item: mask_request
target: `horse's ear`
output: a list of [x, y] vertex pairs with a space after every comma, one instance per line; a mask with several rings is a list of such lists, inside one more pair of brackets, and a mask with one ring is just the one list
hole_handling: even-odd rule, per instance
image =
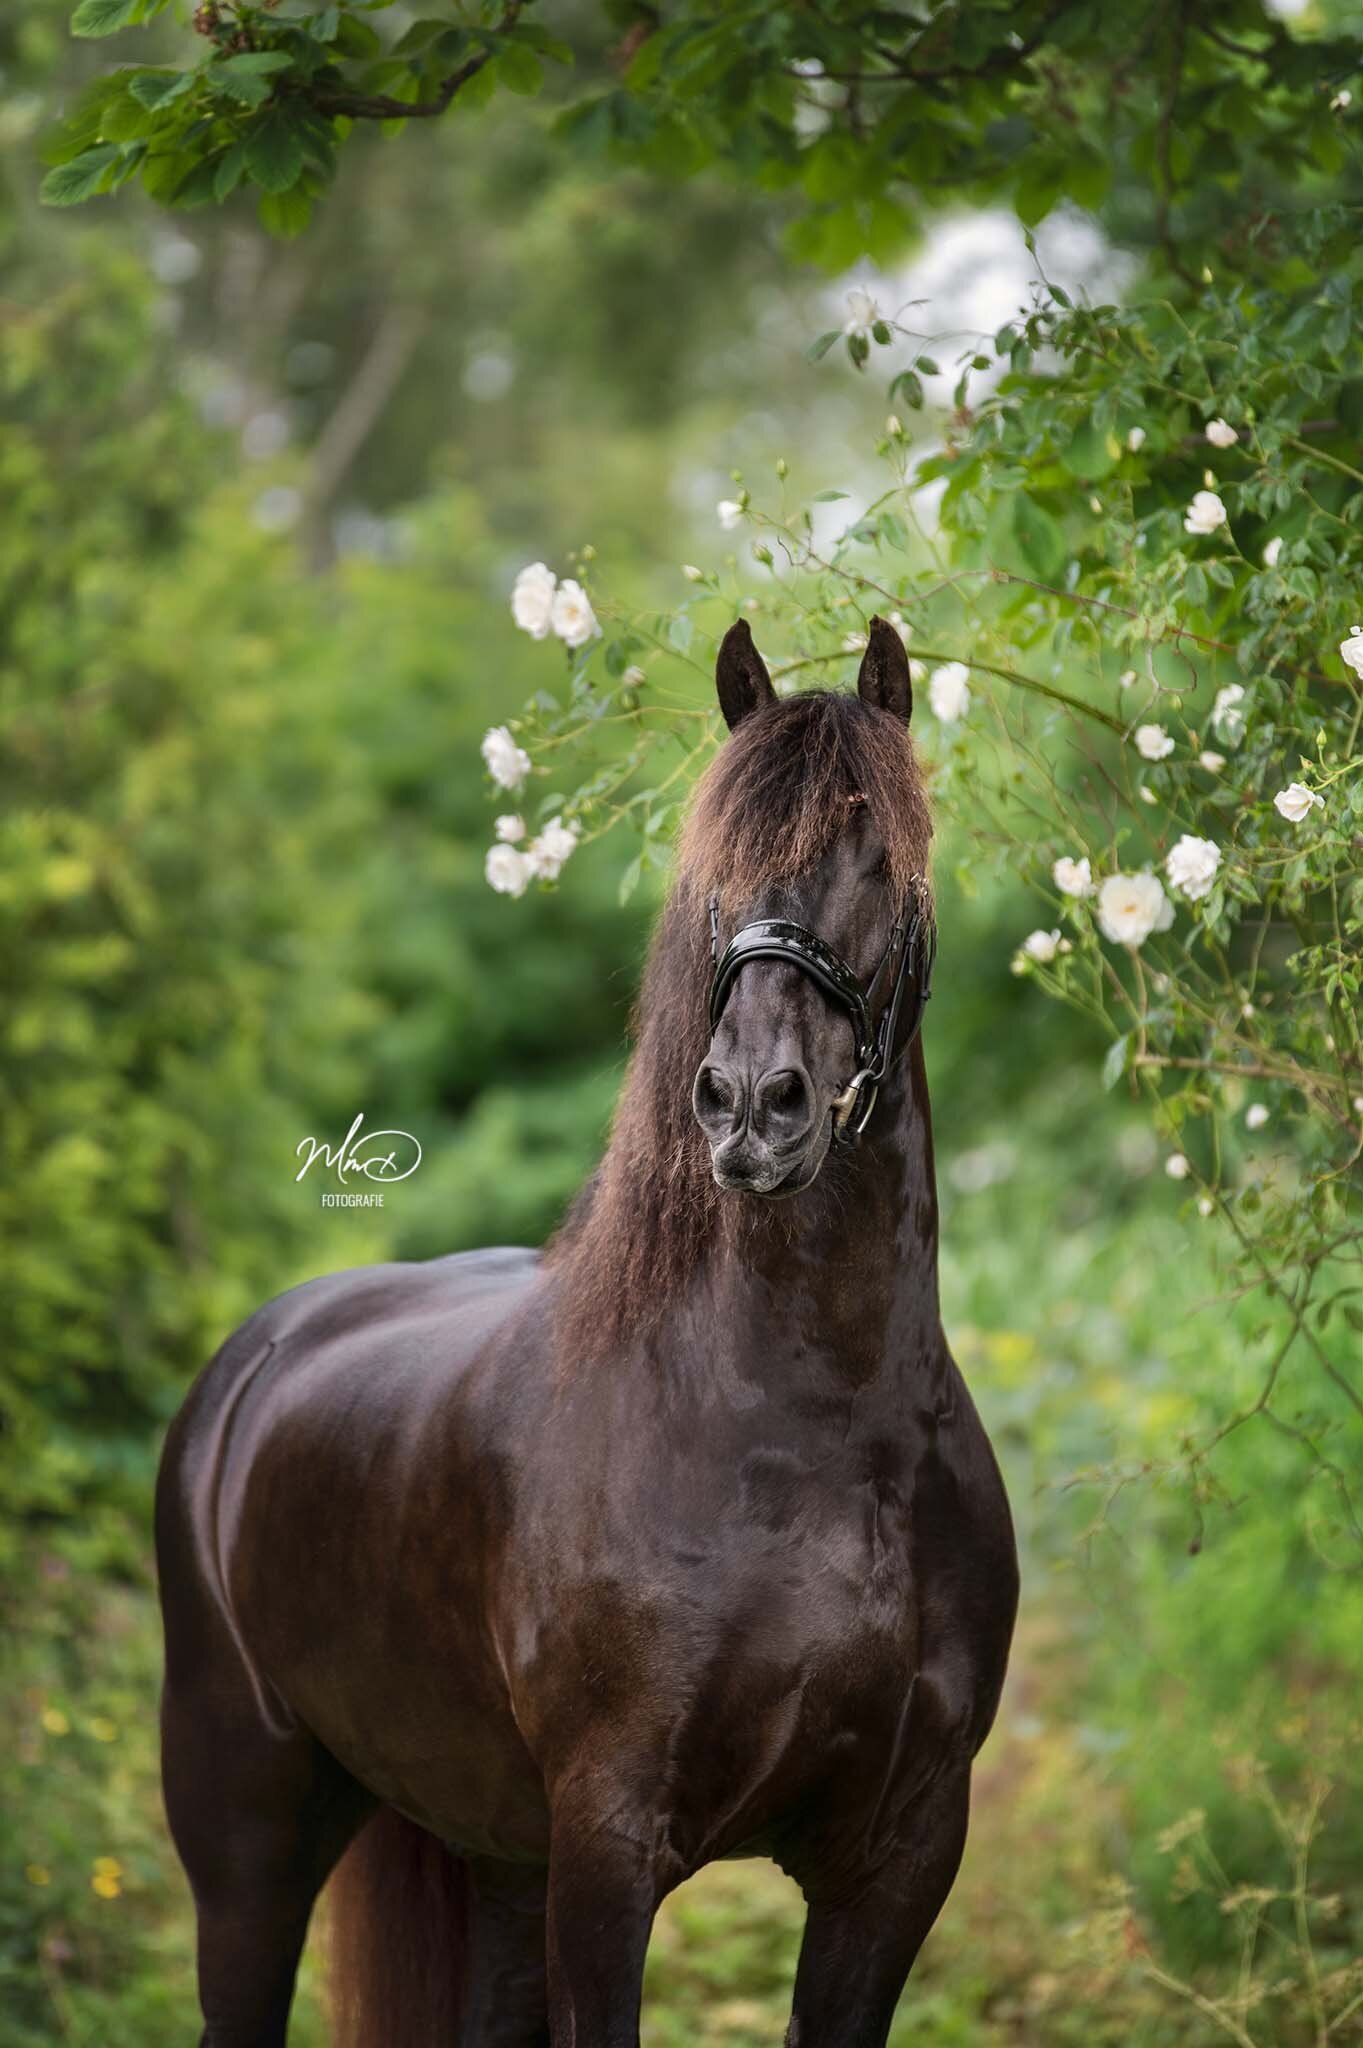
[[716, 668], [716, 685], [719, 704], [731, 732], [752, 712], [776, 701], [774, 689], [767, 669], [754, 644], [749, 623], [740, 618], [726, 633], [719, 649]]
[[861, 663], [858, 678], [858, 692], [863, 701], [900, 717], [907, 725], [912, 715], [912, 688], [908, 661], [900, 635], [888, 621], [876, 616], [871, 619], [866, 650]]

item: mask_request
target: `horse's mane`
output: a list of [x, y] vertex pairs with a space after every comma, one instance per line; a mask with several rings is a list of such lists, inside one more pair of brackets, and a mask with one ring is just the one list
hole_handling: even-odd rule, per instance
[[773, 883], [794, 882], [817, 867], [843, 828], [853, 799], [863, 801], [885, 849], [887, 876], [897, 899], [925, 891], [932, 821], [906, 725], [851, 695], [814, 691], [774, 702], [744, 719], [701, 779], [683, 832], [675, 883], [654, 935], [635, 1015], [636, 1044], [604, 1160], [575, 1203], [545, 1256], [557, 1275], [560, 1334], [571, 1354], [598, 1350], [653, 1323], [719, 1232], [758, 1228], [769, 1216], [767, 1205], [720, 1193], [713, 1180], [707, 1144], [692, 1115], [691, 1082], [708, 1048], [707, 993], [711, 969], [708, 901], [714, 895], [727, 918], [740, 913]]

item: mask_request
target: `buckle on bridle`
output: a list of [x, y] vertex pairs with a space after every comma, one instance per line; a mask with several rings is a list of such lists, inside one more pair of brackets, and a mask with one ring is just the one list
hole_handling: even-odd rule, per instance
[[863, 1067], [831, 1102], [833, 1136], [836, 1142], [851, 1144], [861, 1137], [874, 1110], [877, 1099], [880, 1076], [873, 1067]]

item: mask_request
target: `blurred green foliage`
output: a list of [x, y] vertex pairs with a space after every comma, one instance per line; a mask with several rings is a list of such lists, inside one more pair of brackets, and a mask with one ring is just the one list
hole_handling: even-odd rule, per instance
[[[161, 1824], [155, 1765], [156, 1630], [147, 1547], [147, 1497], [161, 1426], [212, 1346], [259, 1299], [317, 1270], [545, 1234], [596, 1155], [609, 1115], [656, 878], [622, 911], [615, 859], [584, 847], [564, 888], [505, 903], [482, 880], [489, 813], [477, 741], [542, 682], [550, 654], [513, 632], [504, 596], [523, 561], [597, 544], [632, 601], [665, 604], [729, 471], [785, 448], [809, 479], [879, 412], [874, 394], [833, 390], [792, 346], [823, 323], [816, 293], [789, 279], [778, 238], [793, 219], [841, 218], [830, 256], [863, 236], [861, 200], [745, 182], [744, 122], [795, 119], [791, 93], [761, 76], [788, 20], [717, 96], [733, 182], [656, 183], [612, 110], [567, 152], [544, 106], [509, 92], [390, 146], [357, 126], [314, 232], [279, 250], [241, 196], [184, 232], [130, 200], [98, 222], [37, 212], [35, 139], [102, 66], [101, 44], [68, 45], [63, 0], [16, 0], [0, 27], [0, 483], [0, 945], [6, 997], [0, 1022], [0, 1697], [13, 1738], [0, 1765], [0, 2039], [6, 2048], [169, 2048], [195, 2032], [189, 1900]], [[1260, 1429], [1227, 1440], [1217, 1493], [1195, 1505], [1158, 1475], [1169, 1448], [1253, 1394], [1261, 1339], [1256, 1314], [1229, 1296], [1210, 1234], [1183, 1220], [1142, 1117], [1094, 1085], [1103, 1039], [1008, 972], [1027, 891], [957, 837], [939, 863], [943, 958], [927, 1043], [938, 1114], [947, 1324], [1006, 1462], [1027, 1558], [1028, 1608], [1002, 1724], [985, 1755], [967, 1869], [899, 2017], [896, 2043], [1202, 2045], [1228, 2033], [1204, 2003], [1237, 1995], [1249, 1910], [1262, 1914], [1243, 2025], [1253, 2042], [1319, 2043], [1310, 1972], [1346, 2011], [1360, 1948], [1357, 1706], [1363, 1589], [1318, 1554], [1319, 1499], [1290, 1442]], [[657, 2044], [778, 2038], [799, 1921], [788, 1887], [758, 1865], [715, 1870], [664, 1910], [649, 1970], [647, 2037]], [[426, 1161], [381, 1212], [323, 1212], [293, 1153], [306, 1133], [337, 1139], [357, 1111], [420, 1135]], [[1317, 1773], [1330, 1783], [1303, 1905], [1293, 1872]], [[1156, 217], [1124, 169], [1110, 203], [1148, 243]], [[1004, 148], [972, 91], [959, 148]], [[326, 2039], [314, 1969], [300, 1997], [299, 2041]], [[685, 72], [669, 66], [640, 101], [661, 122]], [[1037, 89], [1060, 136], [1068, 119], [1054, 66]], [[591, 89], [618, 87], [592, 71], [581, 12], [568, 23]], [[1006, 32], [999, 10], [978, 9], [982, 55]], [[945, 9], [943, 35], [973, 34], [964, 9]]]

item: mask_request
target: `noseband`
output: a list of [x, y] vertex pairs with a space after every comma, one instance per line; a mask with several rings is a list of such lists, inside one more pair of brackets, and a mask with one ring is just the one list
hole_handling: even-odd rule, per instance
[[[714, 970], [708, 1003], [711, 1034], [717, 1028], [733, 983], [742, 967], [755, 960], [779, 960], [802, 971], [828, 999], [848, 1014], [854, 1031], [856, 1072], [832, 1103], [834, 1138], [850, 1146], [865, 1132], [891, 1059], [905, 983], [912, 976], [915, 992], [904, 1043], [907, 1048], [919, 1031], [929, 996], [935, 949], [935, 928], [916, 893], [896, 918], [882, 956], [869, 982], [864, 986], [843, 958], [807, 927], [788, 919], [760, 919], [741, 928], [720, 954], [718, 898], [710, 898], [711, 947]], [[891, 993], [875, 1026], [872, 1007], [881, 977], [898, 953]]]

